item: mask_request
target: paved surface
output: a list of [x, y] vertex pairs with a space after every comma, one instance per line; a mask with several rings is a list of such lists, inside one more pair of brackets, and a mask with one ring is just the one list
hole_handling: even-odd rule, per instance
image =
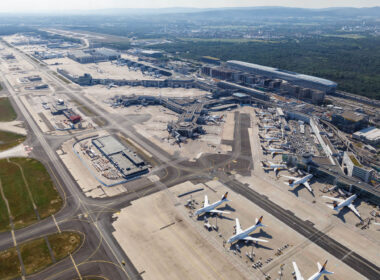
[[[79, 279], [89, 275], [105, 277], [107, 279], [141, 279], [141, 276], [113, 237], [112, 215], [128, 205], [134, 200], [191, 179], [194, 183], [207, 181], [216, 177], [235, 192], [239, 193], [291, 227], [317, 245], [343, 261], [369, 279], [377, 279], [380, 272], [378, 267], [327, 236], [313, 227], [313, 225], [298, 218], [245, 185], [233, 179], [230, 175], [236, 173], [247, 175], [253, 167], [248, 130], [250, 126], [250, 118], [248, 114], [234, 113], [235, 122], [233, 147], [232, 152], [227, 155], [216, 155], [208, 154], [202, 155], [196, 162], [189, 162], [177, 157], [173, 157], [134, 131], [132, 127], [134, 123], [124, 116], [109, 114], [84, 97], [76, 86], [68, 86], [51, 74], [49, 70], [37, 64], [22, 54], [18, 53], [31, 63], [35, 68], [45, 72], [61, 91], [71, 97], [75, 97], [82, 103], [89, 107], [95, 108], [98, 113], [98, 117], [102, 117], [107, 123], [105, 128], [111, 131], [120, 131], [150, 153], [158, 161], [158, 167], [153, 173], [161, 178], [160, 184], [148, 182], [140, 184], [130, 192], [117, 197], [98, 200], [85, 197], [55, 152], [56, 148], [68, 138], [50, 136], [43, 134], [25, 108], [18, 95], [4, 77], [5, 85], [11, 94], [12, 100], [19, 115], [25, 119], [28, 132], [27, 143], [35, 148], [30, 156], [40, 160], [45, 164], [65, 202], [63, 209], [53, 217], [45, 219], [36, 224], [15, 232], [17, 243], [61, 230], [76, 230], [82, 232], [85, 236], [85, 241], [83, 245], [71, 258], [67, 258], [44, 271], [26, 278], [30, 279]], [[0, 249], [8, 248], [13, 244], [10, 232], [0, 234]]]

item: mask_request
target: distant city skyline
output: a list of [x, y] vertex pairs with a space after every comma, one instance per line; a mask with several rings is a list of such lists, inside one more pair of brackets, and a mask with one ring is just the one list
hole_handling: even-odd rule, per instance
[[343, 7], [367, 7], [380, 6], [380, 0], [311, 0], [307, 1], [303, 0], [221, 0], [142, 0], [136, 1], [114, 0], [67, 0], [63, 1], [59, 0], [14, 0], [10, 1], [0, 1], [0, 12], [35, 12], [83, 10], [111, 9], [126, 8], [158, 8], [181, 7], [206, 8], [236, 7], [273, 6], [312, 8]]

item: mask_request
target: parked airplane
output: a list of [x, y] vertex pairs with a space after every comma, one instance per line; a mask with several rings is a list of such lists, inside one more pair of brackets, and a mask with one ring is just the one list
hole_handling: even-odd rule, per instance
[[277, 137], [268, 136], [264, 136], [264, 137], [259, 134], [260, 141], [267, 141], [269, 145], [272, 141], [279, 141], [279, 138]]
[[218, 201], [211, 204], [209, 204], [207, 195], [205, 195], [204, 204], [202, 208], [198, 209], [194, 214], [198, 216], [204, 213], [210, 213], [225, 214], [229, 214], [230, 212], [220, 210], [216, 210], [215, 208], [224, 203], [229, 201], [227, 198], [228, 192], [226, 192], [223, 196], [221, 200]]
[[276, 164], [269, 161], [266, 164], [263, 160], [262, 163], [264, 170], [273, 170], [275, 173], [277, 177], [279, 171], [283, 169], [287, 169], [287, 166], [284, 164]]
[[264, 129], [265, 131], [266, 134], [268, 130], [276, 128], [276, 126], [272, 125], [266, 125], [262, 126], [258, 123], [259, 130], [260, 129]]
[[[322, 267], [319, 262], [317, 263], [318, 267], [318, 272], [317, 272], [307, 279], [310, 280], [317, 280], [323, 275], [327, 275], [332, 274], [334, 273], [326, 270], [327, 260], [326, 261]], [[304, 280], [295, 262], [291, 262], [293, 263], [295, 278], [296, 276], [296, 280]]]
[[261, 223], [263, 218], [263, 216], [261, 216], [258, 220], [256, 217], [256, 221], [254, 225], [244, 230], [243, 231], [241, 227], [238, 218], [236, 218], [236, 231], [234, 235], [228, 239], [227, 243], [233, 243], [240, 240], [251, 241], [258, 243], [259, 241], [262, 242], [268, 242], [267, 240], [255, 238], [254, 238], [248, 235], [257, 229], [257, 228], [266, 226]]
[[265, 118], [261, 120], [261, 121], [265, 123], [271, 122], [274, 120], [269, 118]]
[[286, 184], [293, 188], [294, 187], [299, 186], [297, 185], [302, 185], [306, 187], [312, 194], [313, 192], [313, 191], [311, 187], [308, 182], [313, 176], [312, 174], [309, 174], [301, 178], [294, 177], [288, 176], [283, 175], [282, 177], [290, 178], [289, 179], [289, 180]]
[[223, 120], [224, 115], [220, 116], [214, 115], [210, 116], [206, 116], [205, 119], [207, 121], [213, 122], [215, 123], [220, 122], [224, 121]]
[[273, 115], [269, 112], [264, 112], [266, 111], [262, 112], [264, 111], [258, 112], [255, 111], [257, 117], [258, 116], [262, 116], [261, 117], [267, 116], [271, 116]]
[[357, 197], [356, 193], [348, 198], [344, 200], [344, 199], [335, 198], [327, 196], [323, 196], [323, 197], [328, 199], [333, 200], [333, 206], [328, 205], [330, 206], [329, 207], [338, 212], [344, 207], [346, 206], [347, 207], [352, 211], [361, 219], [360, 213], [357, 210], [352, 203]]
[[115, 88], [119, 87], [113, 83], [109, 83], [111, 84], [108, 84], [107, 89]]
[[286, 151], [282, 149], [280, 149], [269, 147], [268, 149], [263, 146], [262, 145], [262, 149], [265, 154], [271, 153], [273, 159], [276, 154], [280, 154]]

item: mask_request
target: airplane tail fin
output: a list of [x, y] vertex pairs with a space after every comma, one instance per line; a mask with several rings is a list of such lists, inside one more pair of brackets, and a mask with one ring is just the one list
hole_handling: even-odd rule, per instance
[[228, 192], [226, 192], [223, 196], [221, 200], [226, 201], [227, 201]]
[[338, 205], [336, 201], [334, 201], [333, 204], [333, 209], [335, 209]]
[[318, 261], [318, 268], [320, 273], [323, 274], [333, 274], [333, 272], [331, 272], [327, 270], [326, 271], [326, 266], [328, 261], [326, 260], [323, 266], [322, 267]]
[[268, 150], [263, 146], [261, 146], [263, 151], [266, 152]]
[[256, 226], [263, 226], [261, 227], [266, 226], [262, 224], [263, 216], [262, 216], [257, 220], [256, 218]]
[[260, 139], [262, 139], [264, 138], [259, 134], [258, 135]]

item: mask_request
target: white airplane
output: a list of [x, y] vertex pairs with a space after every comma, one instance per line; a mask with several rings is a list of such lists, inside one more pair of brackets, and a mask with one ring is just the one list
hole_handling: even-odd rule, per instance
[[[322, 267], [319, 262], [317, 263], [318, 267], [318, 272], [317, 272], [307, 279], [310, 280], [317, 280], [323, 275], [327, 275], [332, 274], [334, 273], [326, 270], [327, 260], [326, 261]], [[295, 278], [296, 276], [296, 280], [304, 280], [295, 262], [291, 262], [293, 263]]]
[[209, 204], [207, 195], [205, 195], [204, 204], [202, 208], [198, 209], [194, 214], [198, 216], [204, 213], [208, 213], [225, 214], [229, 214], [230, 212], [220, 210], [216, 210], [215, 208], [224, 203], [229, 201], [227, 198], [228, 192], [226, 192], [223, 196], [221, 200], [218, 201], [211, 204]]
[[285, 152], [285, 150], [276, 148], [269, 147], [268, 149], [263, 146], [262, 145], [262, 149], [265, 154], [271, 153], [272, 158], [275, 158], [273, 157], [277, 154], [280, 154], [284, 152]]
[[269, 144], [273, 141], [279, 141], [279, 138], [277, 137], [267, 136], [265, 135], [264, 137], [259, 134], [260, 141], [267, 141], [268, 145]]
[[277, 177], [279, 171], [283, 169], [287, 169], [287, 166], [284, 164], [276, 164], [269, 161], [266, 164], [263, 160], [262, 163], [264, 170], [273, 170], [275, 173]]
[[260, 129], [264, 129], [265, 131], [266, 134], [268, 130], [276, 128], [276, 126], [272, 125], [267, 125], [261, 126], [258, 122], [258, 126]]
[[348, 198], [344, 200], [344, 199], [335, 198], [327, 196], [323, 196], [323, 197], [328, 199], [333, 200], [333, 206], [329, 206], [329, 207], [338, 212], [344, 207], [346, 206], [347, 207], [352, 211], [361, 219], [360, 213], [357, 210], [352, 203], [357, 197], [356, 193]]
[[233, 236], [228, 239], [227, 243], [232, 243], [240, 240], [251, 241], [258, 243], [259, 241], [262, 242], [268, 242], [267, 240], [255, 238], [254, 238], [248, 235], [257, 229], [257, 228], [266, 226], [261, 223], [263, 218], [263, 216], [261, 216], [258, 220], [256, 217], [256, 223], [252, 226], [244, 230], [243, 231], [241, 227], [238, 218], [236, 218], [236, 232]]
[[264, 116], [271, 116], [273, 115], [269, 112], [264, 112], [266, 111], [262, 112], [262, 111], [257, 113], [255, 110], [256, 114], [257, 117], [258, 115], [263, 117]]
[[261, 120], [261, 121], [265, 123], [271, 122], [274, 120], [269, 118], [265, 118]]
[[282, 177], [290, 178], [289, 179], [289, 181], [284, 184], [286, 184], [293, 188], [294, 187], [299, 186], [297, 185], [302, 185], [306, 187], [311, 193], [313, 193], [313, 189], [311, 187], [308, 182], [313, 176], [312, 174], [309, 174], [301, 178], [294, 177], [288, 176], [283, 175]]
[[206, 116], [205, 120], [208, 121], [215, 123], [220, 122], [224, 121], [223, 120], [224, 115], [220, 116], [214, 115], [210, 116]]

